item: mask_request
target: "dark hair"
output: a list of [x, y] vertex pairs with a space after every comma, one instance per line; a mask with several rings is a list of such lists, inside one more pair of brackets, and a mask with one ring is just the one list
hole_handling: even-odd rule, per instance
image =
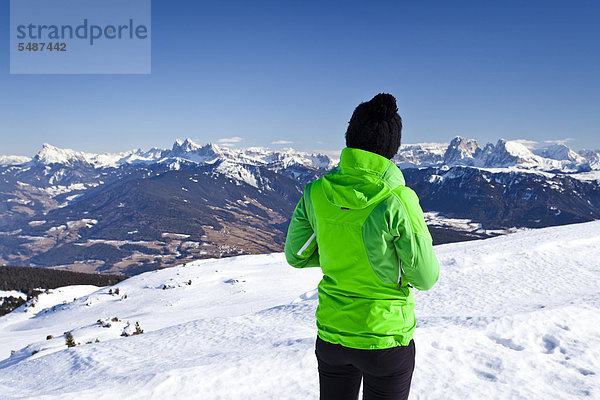
[[362, 103], [357, 106], [353, 113], [347, 130], [345, 135], [347, 147], [356, 148], [376, 153], [390, 159], [396, 154], [400, 146], [402, 123], [401, 118], [397, 112], [396, 99], [391, 94], [380, 93], [367, 102]]

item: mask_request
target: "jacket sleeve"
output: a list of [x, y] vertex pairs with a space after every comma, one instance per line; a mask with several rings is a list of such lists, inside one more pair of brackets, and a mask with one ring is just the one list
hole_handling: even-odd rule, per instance
[[402, 277], [419, 290], [428, 290], [432, 288], [439, 278], [439, 264], [433, 249], [432, 238], [426, 225], [416, 192], [404, 186], [401, 191], [395, 192], [400, 201], [399, 216], [394, 219], [391, 229], [394, 235], [394, 245], [399, 259]]
[[308, 213], [310, 206], [310, 184], [305, 187], [303, 195], [295, 209], [289, 226], [285, 243], [285, 254], [287, 262], [292, 266], [297, 268], [312, 267], [320, 267], [318, 249], [315, 231], [311, 223], [311, 218]]

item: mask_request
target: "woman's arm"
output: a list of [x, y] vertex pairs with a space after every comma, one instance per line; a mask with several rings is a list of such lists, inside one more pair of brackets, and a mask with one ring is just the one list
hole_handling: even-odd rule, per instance
[[308, 213], [310, 205], [305, 203], [310, 202], [310, 184], [305, 187], [304, 193], [297, 206], [293, 214], [288, 230], [285, 245], [285, 254], [287, 262], [292, 266], [297, 268], [312, 267], [320, 267], [318, 249], [315, 230], [312, 227]]
[[439, 264], [434, 251], [431, 236], [425, 222], [418, 198], [414, 191], [406, 187], [402, 188], [394, 193], [400, 201], [400, 206], [398, 218], [393, 224], [394, 244], [400, 262], [402, 278], [407, 280], [410, 284], [419, 290], [428, 290], [432, 288], [439, 278]]

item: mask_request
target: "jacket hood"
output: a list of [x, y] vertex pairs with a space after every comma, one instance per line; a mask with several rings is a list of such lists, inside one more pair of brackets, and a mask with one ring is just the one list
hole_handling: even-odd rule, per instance
[[322, 187], [325, 195], [329, 202], [337, 206], [352, 209], [363, 209], [386, 198], [396, 188], [405, 184], [405, 180], [399, 168], [390, 160], [378, 154], [359, 149], [346, 147], [342, 151], [339, 165], [322, 178]]

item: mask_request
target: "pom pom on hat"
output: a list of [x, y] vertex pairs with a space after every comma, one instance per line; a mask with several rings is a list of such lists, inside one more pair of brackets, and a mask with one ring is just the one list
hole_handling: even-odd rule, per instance
[[396, 99], [392, 95], [388, 94], [380, 93], [368, 102], [364, 103], [366, 108], [366, 114], [368, 115], [368, 119], [371, 119], [379, 121], [387, 121], [392, 119], [396, 114], [398, 110], [396, 103]]

